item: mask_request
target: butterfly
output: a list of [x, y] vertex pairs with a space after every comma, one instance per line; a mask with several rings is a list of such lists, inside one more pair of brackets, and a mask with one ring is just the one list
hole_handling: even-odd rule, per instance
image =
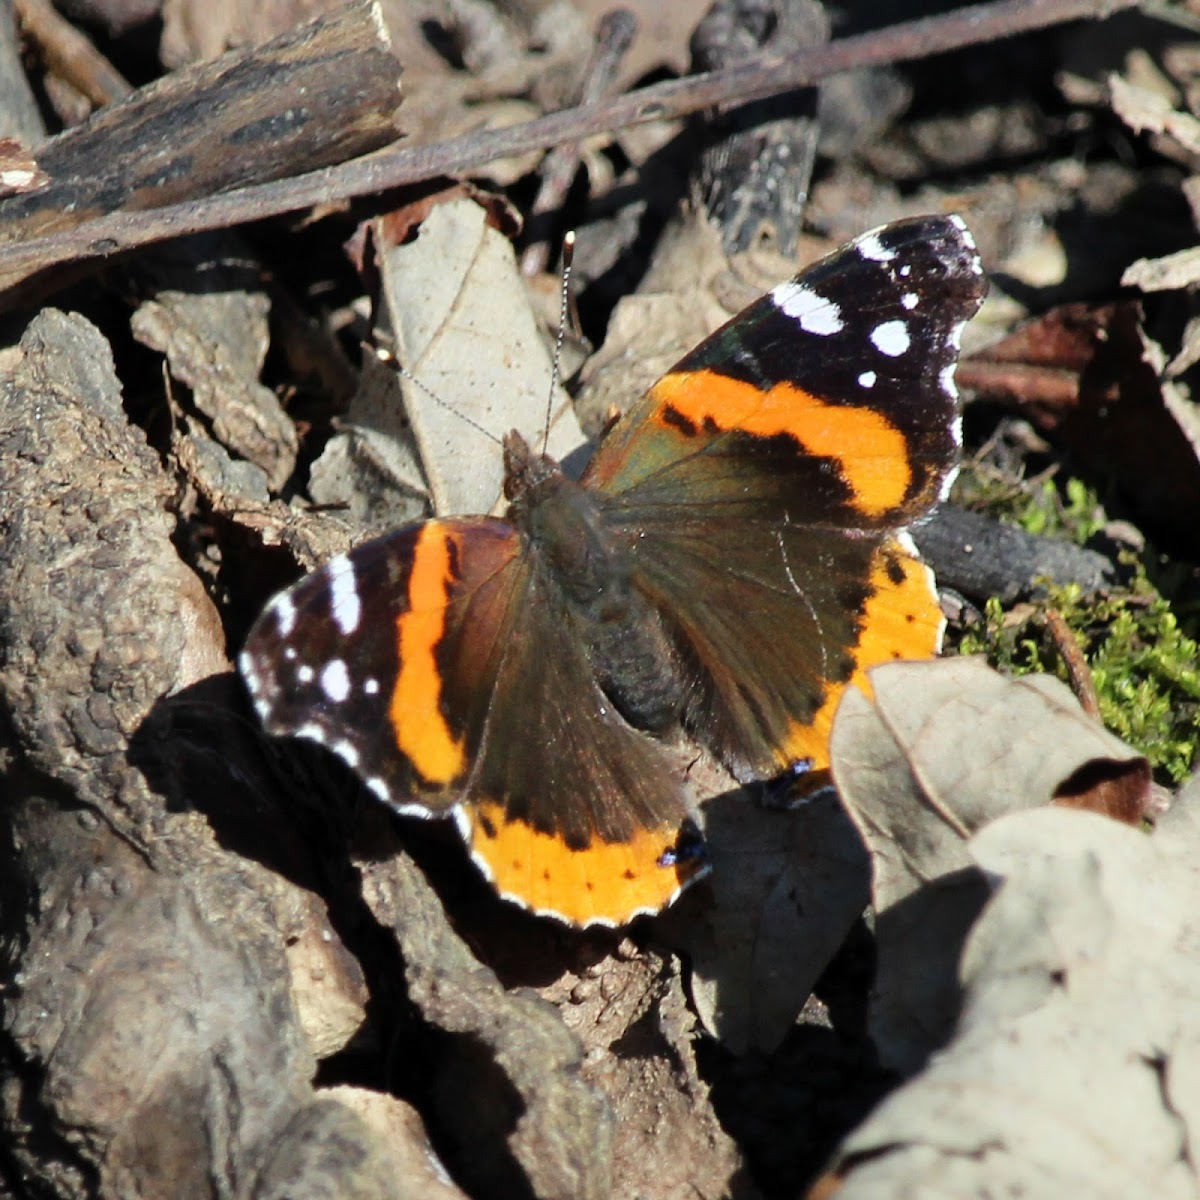
[[669, 765], [663, 745], [681, 732], [705, 747], [741, 782], [826, 773], [830, 729], [839, 698], [877, 662], [936, 654], [944, 625], [931, 575], [905, 531], [946, 496], [961, 453], [961, 415], [954, 377], [963, 328], [982, 302], [987, 286], [974, 243], [960, 217], [929, 216], [900, 221], [863, 235], [759, 299], [688, 354], [615, 423], [576, 483], [514, 432], [504, 440], [506, 515], [440, 517], [397, 529], [332, 560], [269, 601], [239, 656], [240, 670], [266, 730], [319, 742], [344, 760], [376, 796], [401, 814], [452, 817], [476, 861], [503, 897], [574, 925], [618, 925], [666, 906], [708, 866], [691, 799]]

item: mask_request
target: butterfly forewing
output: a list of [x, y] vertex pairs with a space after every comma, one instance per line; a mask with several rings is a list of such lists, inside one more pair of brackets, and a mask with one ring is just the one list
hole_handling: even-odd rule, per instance
[[660, 909], [705, 868], [680, 784], [670, 778], [661, 749], [622, 722], [597, 685], [572, 618], [538, 557], [505, 522], [482, 519], [428, 521], [365, 544], [320, 569], [271, 601], [248, 638], [240, 665], [266, 729], [273, 733], [304, 737], [324, 745], [345, 760], [381, 799], [408, 814], [453, 813], [478, 863], [503, 895], [575, 924], [618, 924]]
[[827, 739], [836, 703], [848, 683], [866, 686], [866, 668], [892, 657], [926, 657], [938, 649], [943, 622], [931, 578], [901, 530], [933, 509], [957, 470], [960, 435], [959, 401], [953, 377], [963, 326], [979, 307], [986, 287], [973, 243], [958, 218], [920, 218], [867, 234], [757, 302], [681, 361], [615, 428], [584, 479], [602, 492], [606, 517], [632, 546], [635, 582], [650, 596], [701, 680], [687, 717], [692, 728], [740, 777], [828, 765]]
[[[255, 624], [241, 656], [241, 670], [264, 725], [272, 733], [304, 737], [324, 745], [344, 759], [379, 797], [396, 807], [422, 814], [447, 810], [458, 803], [484, 730], [491, 682], [499, 668], [499, 653], [521, 600], [526, 573], [516, 532], [504, 522], [480, 518], [429, 522], [401, 529], [340, 555], [273, 599]], [[461, 663], [469, 657], [478, 687], [471, 689], [461, 679]]]
[[703, 502], [706, 492], [716, 501], [743, 490], [762, 499], [764, 516], [839, 522], [848, 527], [900, 527], [923, 515], [941, 498], [956, 468], [962, 429], [953, 377], [963, 327], [981, 303], [987, 287], [974, 244], [959, 218], [926, 217], [896, 223], [857, 239], [750, 306], [685, 357], [617, 424], [594, 457], [584, 481], [636, 511]]

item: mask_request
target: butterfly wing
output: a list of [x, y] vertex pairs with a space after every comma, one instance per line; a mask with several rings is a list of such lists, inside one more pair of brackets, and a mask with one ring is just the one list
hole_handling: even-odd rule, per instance
[[483, 654], [473, 667], [482, 680], [496, 675], [495, 656], [513, 619], [511, 602], [525, 575], [517, 533], [501, 521], [436, 521], [405, 527], [333, 559], [272, 599], [255, 623], [238, 663], [263, 724], [272, 734], [297, 736], [318, 742], [341, 756], [375, 794], [401, 811], [422, 815], [446, 812], [458, 803], [485, 720], [487, 696], [475, 697], [459, 683], [451, 696], [447, 658], [462, 657], [464, 638]]
[[953, 377], [962, 329], [987, 290], [975, 246], [959, 218], [929, 217], [901, 222], [865, 235], [761, 299], [683, 359], [617, 424], [596, 455], [584, 481], [603, 494], [605, 519], [632, 549], [635, 580], [666, 620], [696, 681], [687, 716], [690, 727], [742, 778], [774, 774], [799, 764], [824, 769], [833, 710], [847, 684], [865, 685], [865, 668], [890, 658], [927, 656], [937, 650], [943, 624], [931, 578], [902, 531], [942, 499], [957, 468], [961, 423]]
[[692, 823], [680, 782], [672, 777], [664, 752], [654, 741], [627, 725], [600, 689], [573, 614], [550, 575], [534, 563], [526, 596], [512, 631], [512, 650], [504, 656], [494, 683], [491, 709], [464, 816], [464, 832], [477, 859], [500, 892], [536, 910], [580, 925], [625, 923], [640, 913], [655, 913], [672, 901], [686, 884], [706, 871], [702, 842]]
[[242, 672], [267, 731], [318, 741], [343, 758], [375, 794], [400, 812], [412, 815], [453, 815], [478, 862], [502, 894], [540, 912], [578, 924], [619, 924], [662, 907], [705, 868], [698, 837], [692, 834], [681, 788], [671, 780], [661, 750], [617, 719], [594, 681], [586, 655], [553, 586], [516, 531], [504, 521], [477, 519], [427, 521], [364, 544], [301, 580], [271, 601], [251, 632], [240, 660]]

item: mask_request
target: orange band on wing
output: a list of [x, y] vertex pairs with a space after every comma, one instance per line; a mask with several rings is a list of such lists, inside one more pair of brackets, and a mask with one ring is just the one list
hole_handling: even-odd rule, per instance
[[463, 773], [465, 762], [464, 743], [454, 737], [440, 710], [442, 682], [434, 653], [445, 632], [447, 593], [452, 577], [447, 535], [432, 521], [421, 530], [414, 547], [408, 590], [409, 609], [397, 619], [399, 673], [391, 701], [390, 716], [398, 747], [428, 783], [447, 786]]
[[879, 412], [869, 408], [827, 403], [790, 383], [781, 383], [766, 391], [712, 370], [669, 373], [654, 386], [653, 396], [702, 428], [707, 419], [721, 428], [760, 436], [791, 435], [811, 454], [840, 461], [842, 477], [854, 493], [856, 505], [867, 515], [878, 516], [902, 504], [912, 479], [906, 437]]
[[638, 914], [657, 912], [671, 902], [687, 884], [707, 871], [704, 859], [697, 857], [666, 865], [661, 860], [675, 847], [679, 834], [673, 830], [638, 831], [630, 841], [608, 843], [597, 837], [583, 850], [573, 850], [560, 838], [540, 832], [520, 820], [510, 820], [501, 805], [493, 802], [468, 808], [469, 838], [472, 853], [502, 895], [540, 914], [556, 916], [575, 925], [626, 923]]
[[865, 606], [859, 641], [853, 651], [856, 667], [848, 683], [829, 689], [824, 703], [810, 723], [795, 724], [778, 756], [782, 769], [798, 759], [811, 759], [814, 771], [829, 767], [829, 739], [836, 710], [846, 687], [856, 686], [870, 698], [872, 692], [867, 674], [869, 667], [892, 660], [929, 658], [939, 653], [944, 622], [929, 568], [891, 540], [882, 545], [874, 558], [871, 579], [872, 595]]

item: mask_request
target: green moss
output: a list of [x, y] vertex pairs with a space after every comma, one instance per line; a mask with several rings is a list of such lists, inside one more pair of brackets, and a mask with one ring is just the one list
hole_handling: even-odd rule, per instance
[[976, 511], [981, 511], [1018, 525], [1032, 534], [1060, 537], [1081, 544], [1105, 528], [1107, 517], [1097, 492], [1080, 479], [1058, 475], [1013, 483], [1010, 479], [993, 475], [978, 465], [965, 468], [955, 486], [955, 499]]
[[[1100, 597], [1084, 597], [1077, 586], [1050, 587], [1047, 606], [1058, 610], [1079, 644], [1090, 667], [1104, 723], [1110, 730], [1146, 755], [1160, 779], [1178, 782], [1190, 773], [1200, 745], [1200, 645], [1182, 631], [1170, 606], [1140, 572], [1129, 590]], [[989, 601], [982, 626], [962, 638], [962, 652], [985, 654], [996, 667], [1014, 675], [1046, 670], [1065, 679], [1066, 673], [1038, 618], [1041, 610], [1027, 605], [1007, 615], [996, 601]]]
[[1066, 478], [1060, 491], [1054, 479], [1045, 479], [1038, 490], [1029, 496], [1029, 503], [1020, 519], [1021, 526], [1031, 533], [1068, 538], [1080, 545], [1105, 528], [1107, 517], [1095, 491], [1078, 478]]

